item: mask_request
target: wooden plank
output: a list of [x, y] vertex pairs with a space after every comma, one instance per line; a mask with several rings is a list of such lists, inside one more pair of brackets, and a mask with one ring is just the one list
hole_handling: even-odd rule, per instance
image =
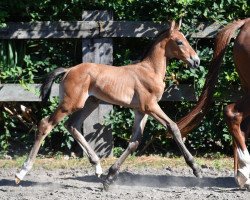
[[68, 22], [64, 21], [56, 22], [51, 22], [47, 21], [43, 22], [27, 22], [11, 23], [7, 23], [7, 26], [4, 28], [0, 28], [0, 39], [37, 39], [60, 38], [83, 38], [110, 37], [154, 37], [158, 33], [164, 30], [168, 27], [166, 23], [154, 22], [146, 21], [142, 22], [138, 21], [110, 21], [112, 20], [102, 21], [98, 20], [96, 21], [76, 21]]
[[104, 22], [100, 22], [100, 36], [103, 37], [155, 37], [158, 33], [163, 31], [167, 29], [168, 27], [167, 23], [156, 22], [152, 22], [148, 21], [147, 22], [139, 21], [112, 21], [114, 22], [102, 21]]
[[[0, 101], [6, 101], [4, 102], [13, 101], [17, 101], [38, 102], [42, 100], [39, 97], [39, 89], [41, 85], [42, 84], [29, 84], [25, 86], [23, 86], [19, 84], [0, 84]], [[162, 97], [161, 101], [197, 101], [197, 99], [193, 85], [189, 84], [182, 84], [178, 85], [172, 85], [166, 88], [166, 89]], [[234, 102], [238, 100], [243, 94], [243, 93], [242, 89], [238, 86], [230, 86], [230, 89], [228, 91], [224, 91], [223, 96], [218, 97], [214, 97], [215, 101], [230, 101]], [[59, 84], [53, 84], [51, 93], [51, 97], [55, 96], [59, 96]]]
[[161, 101], [197, 101], [196, 94], [195, 96], [195, 91], [193, 85], [187, 84], [184, 84], [180, 85], [171, 85], [165, 89], [165, 91], [162, 97]]
[[99, 26], [98, 22], [94, 21], [86, 22], [80, 21], [76, 21], [68, 22], [64, 21], [56, 22], [45, 21], [43, 22], [27, 22], [11, 23], [7, 23], [6, 27], [0, 29], [0, 39], [34, 39], [57, 38], [82, 38], [94, 36], [95, 38], [99, 33]]
[[[92, 37], [90, 38], [101, 37], [154, 37], [160, 32], [169, 28], [166, 22], [137, 21], [129, 21], [95, 20], [93, 21], [72, 21], [68, 22], [66, 21], [52, 22], [48, 21], [28, 22], [9, 22], [6, 27], [0, 29], [0, 39], [36, 39], [59, 38], [85, 38]], [[191, 35], [191, 37], [196, 38], [213, 38], [216, 34], [216, 33], [224, 26], [218, 23], [200, 23], [195, 30]]]
[[224, 26], [218, 23], [200, 23], [196, 29], [195, 32], [191, 34], [191, 37], [194, 38], [214, 38], [219, 30]]
[[[0, 84], [0, 101], [11, 102], [16, 102], [20, 101], [29, 102], [38, 102], [42, 100], [39, 97], [39, 89], [41, 85], [42, 84], [29, 84], [25, 85], [15, 84]], [[51, 97], [54, 96], [59, 96], [59, 84], [53, 84], [51, 92]]]

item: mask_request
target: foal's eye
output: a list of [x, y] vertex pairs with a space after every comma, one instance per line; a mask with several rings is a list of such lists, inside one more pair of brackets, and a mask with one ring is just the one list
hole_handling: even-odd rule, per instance
[[179, 46], [183, 45], [183, 42], [180, 40], [176, 40], [177, 45]]

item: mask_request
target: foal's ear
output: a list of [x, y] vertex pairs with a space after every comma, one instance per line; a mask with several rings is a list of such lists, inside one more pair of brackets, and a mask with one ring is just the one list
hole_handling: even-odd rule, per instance
[[173, 20], [171, 21], [169, 21], [169, 34], [171, 34], [175, 28], [175, 21]]
[[182, 23], [182, 19], [181, 17], [178, 23], [178, 25], [176, 25], [176, 29], [179, 30], [180, 30]]

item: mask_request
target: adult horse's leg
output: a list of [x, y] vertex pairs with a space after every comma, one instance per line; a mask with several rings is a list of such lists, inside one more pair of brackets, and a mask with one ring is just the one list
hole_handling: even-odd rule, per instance
[[202, 177], [200, 171], [200, 170], [196, 164], [195, 165], [194, 159], [192, 155], [188, 150], [185, 145], [182, 139], [180, 131], [176, 123], [171, 120], [162, 110], [158, 104], [159, 103], [153, 103], [149, 105], [148, 104], [147, 113], [153, 117], [158, 121], [164, 126], [168, 128], [169, 128], [170, 133], [172, 134], [174, 139], [183, 155], [187, 164], [191, 167], [195, 176], [200, 178]]
[[99, 158], [80, 132], [81, 132], [83, 122], [98, 106], [100, 101], [94, 97], [90, 97], [86, 102], [84, 108], [81, 109], [72, 114], [66, 122], [65, 125], [68, 131], [72, 134], [75, 139], [79, 144], [89, 159], [90, 163], [94, 165], [95, 167], [95, 172], [98, 177], [102, 174], [102, 168], [100, 162], [100, 158]]
[[134, 152], [137, 148], [141, 140], [141, 139], [145, 125], [147, 121], [148, 115], [145, 114], [139, 111], [135, 110], [135, 118], [132, 130], [132, 136], [130, 140], [129, 144], [127, 148], [114, 164], [109, 168], [109, 171], [107, 176], [103, 183], [104, 185], [104, 189], [107, 190], [109, 186], [116, 178], [119, 172], [120, 167], [125, 160], [128, 156], [130, 154]]
[[234, 163], [235, 174], [235, 178], [240, 187], [250, 187], [250, 156], [246, 146], [245, 139], [246, 135], [245, 134], [245, 129], [242, 133], [241, 128], [241, 124], [250, 114], [250, 109], [249, 105], [250, 101], [249, 95], [243, 98], [243, 99], [236, 103], [226, 106], [225, 111], [225, 115], [226, 121], [228, 125], [229, 130], [233, 137], [234, 143], [234, 153], [235, 159], [234, 157], [235, 165]]
[[[233, 137], [233, 147], [234, 163], [234, 173], [237, 183], [238, 181], [236, 177], [237, 177], [237, 172], [239, 168], [239, 164], [238, 160], [239, 162], [238, 151], [238, 146], [236, 141]], [[242, 140], [245, 140], [245, 135], [248, 131], [247, 123], [246, 120], [245, 120], [240, 123], [240, 127], [241, 135], [243, 136]], [[235, 108], [235, 103], [231, 103], [233, 104], [228, 105], [225, 110], [226, 122], [230, 123], [230, 120], [226, 119], [228, 118], [230, 119], [231, 114], [229, 113], [232, 113], [234, 106]], [[229, 125], [228, 123], [228, 127], [229, 127]]]

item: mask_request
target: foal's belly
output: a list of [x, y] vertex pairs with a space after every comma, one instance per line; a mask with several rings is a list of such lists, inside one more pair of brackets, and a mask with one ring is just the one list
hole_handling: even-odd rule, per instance
[[115, 87], [116, 86], [111, 87], [110, 85], [106, 86], [99, 86], [101, 87], [96, 86], [90, 90], [89, 95], [94, 96], [99, 99], [109, 103], [112, 104], [136, 108], [134, 107], [139, 107], [139, 102], [136, 94], [134, 90], [131, 88]]

